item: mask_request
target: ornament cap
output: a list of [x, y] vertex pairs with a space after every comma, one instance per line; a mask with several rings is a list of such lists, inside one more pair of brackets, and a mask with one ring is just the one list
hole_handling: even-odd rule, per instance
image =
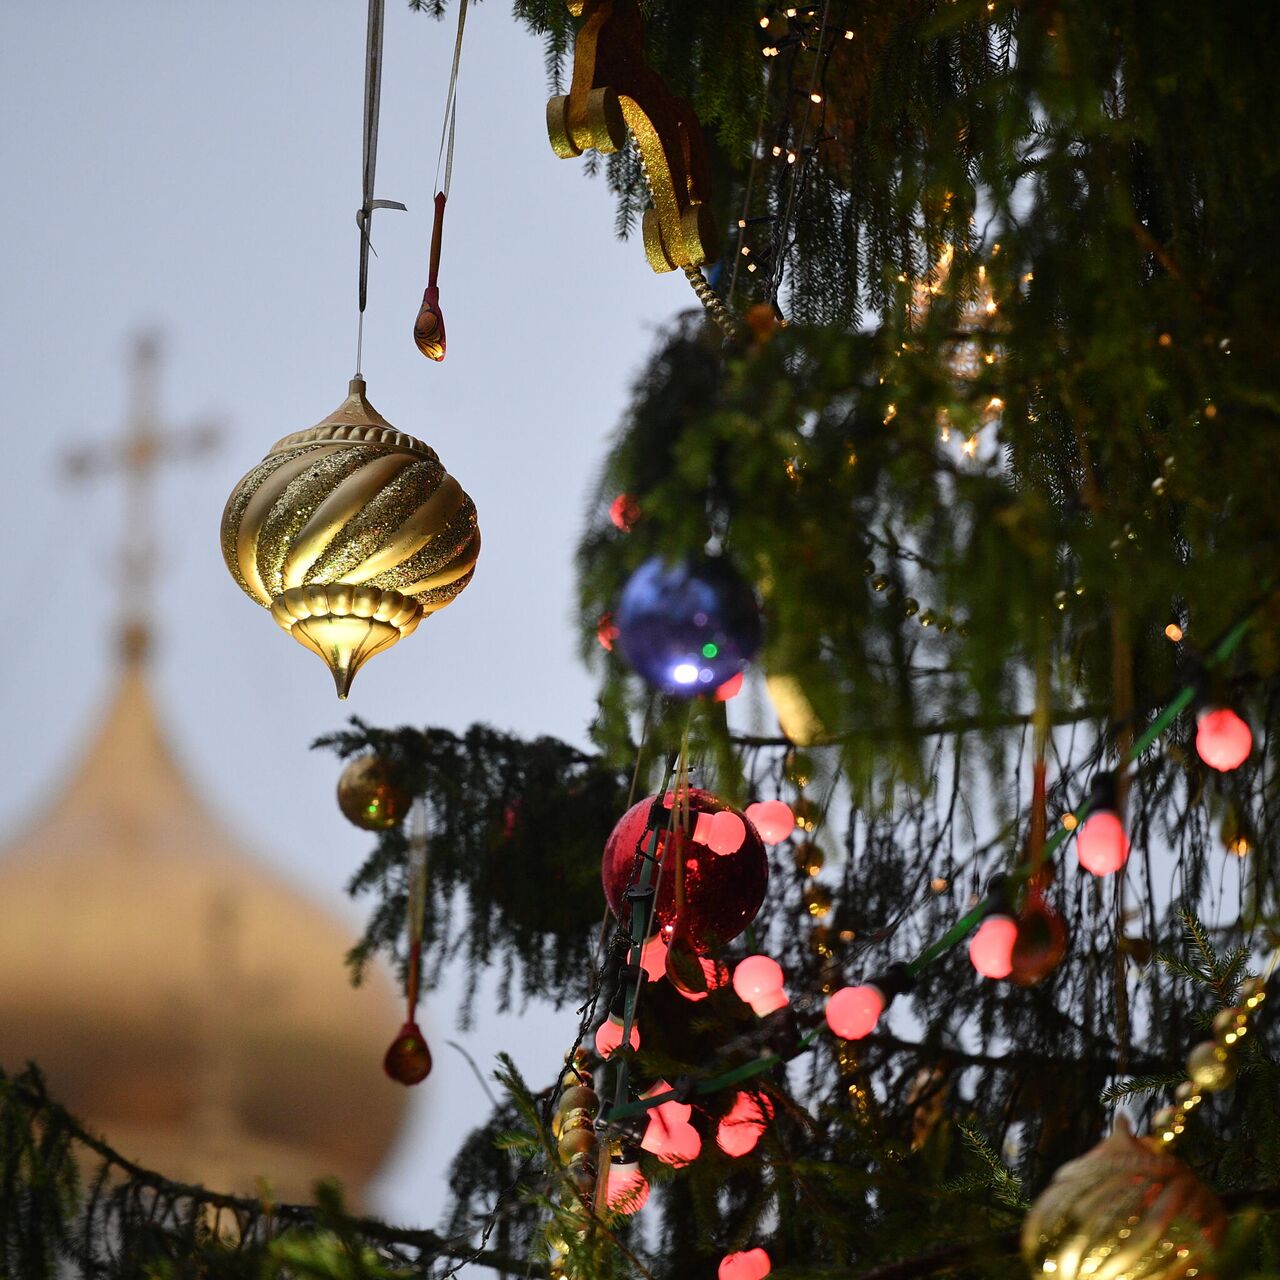
[[436, 451], [417, 438], [398, 430], [370, 404], [366, 394], [367, 385], [361, 374], [350, 378], [348, 396], [334, 411], [311, 428], [285, 436], [273, 445], [268, 455], [311, 444], [336, 443], [355, 443], [392, 448], [418, 454], [435, 462], [439, 461]]

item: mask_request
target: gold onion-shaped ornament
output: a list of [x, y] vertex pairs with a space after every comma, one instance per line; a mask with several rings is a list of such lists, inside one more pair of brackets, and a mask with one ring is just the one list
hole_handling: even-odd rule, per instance
[[1176, 1280], [1196, 1276], [1209, 1280], [1203, 1267], [1224, 1236], [1227, 1215], [1217, 1198], [1184, 1162], [1156, 1145], [1156, 1140], [1134, 1138], [1122, 1118], [1112, 1135], [1083, 1156], [1062, 1166], [1029, 1211], [1022, 1229], [1022, 1254], [1035, 1276], [1053, 1275], [1059, 1280]]
[[481, 545], [475, 505], [428, 445], [397, 430], [367, 402], [364, 380], [357, 375], [342, 406], [313, 428], [284, 437], [234, 488], [223, 514], [221, 536], [224, 558], [233, 577], [249, 596], [270, 610], [278, 625], [324, 659], [334, 677], [339, 698], [346, 698], [357, 670], [370, 658], [412, 632], [423, 617], [448, 605], [470, 582]]

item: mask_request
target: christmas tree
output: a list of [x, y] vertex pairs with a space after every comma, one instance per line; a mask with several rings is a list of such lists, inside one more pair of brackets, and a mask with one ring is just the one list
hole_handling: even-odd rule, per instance
[[[178, 1185], [127, 1165], [46, 1096], [36, 1073], [0, 1083], [0, 1255], [9, 1274], [413, 1276], [467, 1265], [574, 1277], [961, 1276], [1177, 1277], [1275, 1274], [1280, 1267], [1280, 1096], [1265, 981], [1277, 937], [1272, 744], [1278, 701], [1275, 345], [1278, 136], [1269, 50], [1277, 24], [1266, 6], [950, 3], [759, 5], [517, 2], [516, 17], [544, 35], [554, 89], [550, 135], [563, 156], [603, 154], [621, 228], [642, 238], [656, 265], [683, 269], [703, 306], [657, 342], [603, 468], [579, 550], [583, 654], [601, 676], [591, 750], [494, 731], [352, 725], [323, 744], [379, 768], [362, 816], [382, 833], [351, 887], [370, 907], [354, 970], [382, 951], [415, 989], [452, 955], [503, 977], [503, 999], [548, 998], [577, 1016], [539, 1081], [500, 1064], [504, 1102], [455, 1158], [452, 1220], [426, 1232], [350, 1217], [331, 1188], [309, 1206], [272, 1206]], [[671, 241], [638, 119], [605, 95], [574, 117], [584, 30], [609, 17], [630, 23], [687, 143], [671, 189], [687, 238]], [[1144, 1138], [1105, 1137], [1121, 1107]]]

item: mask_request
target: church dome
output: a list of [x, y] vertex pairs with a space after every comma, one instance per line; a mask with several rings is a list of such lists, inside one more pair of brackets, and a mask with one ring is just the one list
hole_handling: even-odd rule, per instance
[[44, 1070], [51, 1094], [127, 1157], [173, 1178], [252, 1195], [263, 1177], [277, 1200], [309, 1199], [315, 1179], [336, 1175], [353, 1203], [384, 1157], [401, 1121], [406, 1095], [381, 1072], [381, 1054], [403, 1017], [386, 976], [374, 973], [358, 991], [349, 985], [343, 960], [351, 939], [339, 922], [246, 854], [202, 802], [176, 763], [158, 722], [138, 651], [129, 659], [97, 735], [65, 793], [40, 800], [41, 818], [0, 855], [0, 1065], [11, 1074], [32, 1059]]

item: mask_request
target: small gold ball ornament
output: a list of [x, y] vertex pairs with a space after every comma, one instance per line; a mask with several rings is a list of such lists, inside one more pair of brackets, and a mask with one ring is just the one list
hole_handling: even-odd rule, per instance
[[1236, 1076], [1236, 1069], [1230, 1053], [1221, 1045], [1211, 1041], [1206, 1041], [1194, 1046], [1187, 1059], [1187, 1073], [1193, 1083], [1204, 1092], [1218, 1092], [1231, 1086]]
[[284, 437], [235, 487], [223, 512], [221, 536], [223, 553], [230, 572], [246, 594], [271, 611], [279, 626], [322, 658], [332, 671], [339, 698], [345, 698], [361, 665], [412, 632], [424, 616], [447, 606], [470, 582], [481, 544], [474, 504], [425, 443], [397, 430], [367, 402], [363, 377], [355, 377], [343, 405], [313, 428]]
[[1081, 1157], [1062, 1166], [1029, 1211], [1022, 1229], [1022, 1253], [1035, 1276], [1053, 1274], [1056, 1280], [1179, 1280], [1201, 1273], [1206, 1257], [1219, 1245], [1225, 1232], [1226, 1216], [1220, 1202], [1185, 1163], [1148, 1140], [1136, 1139], [1122, 1121], [1112, 1135]]
[[383, 831], [397, 825], [407, 813], [413, 797], [400, 783], [393, 768], [379, 755], [363, 755], [352, 759], [344, 768], [337, 785], [337, 801], [344, 816], [356, 826], [369, 831]]

